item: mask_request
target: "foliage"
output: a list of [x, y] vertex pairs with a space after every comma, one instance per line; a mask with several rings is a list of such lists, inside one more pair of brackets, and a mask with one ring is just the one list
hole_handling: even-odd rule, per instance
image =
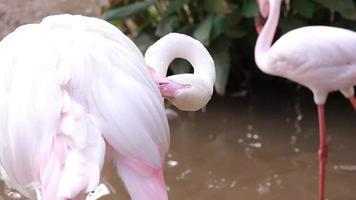
[[[217, 79], [215, 87], [218, 94], [224, 95], [227, 88], [234, 90], [236, 86], [243, 87], [250, 84], [252, 79], [262, 78], [266, 77], [254, 67], [253, 54], [253, 50], [255, 42], [257, 36], [255, 31], [254, 22], [254, 18], [258, 11], [256, 0], [148, 0], [144, 1], [126, 0], [116, 1], [102, 16], [107, 20], [120, 27], [124, 32], [132, 37], [143, 53], [154, 41], [170, 32], [175, 32], [184, 33], [192, 36], [199, 40], [206, 46], [213, 57], [216, 65]], [[292, 29], [308, 25], [326, 25], [337, 26], [356, 30], [356, 9], [353, 0], [284, 0], [278, 34], [282, 34]], [[178, 59], [173, 64], [171, 68], [171, 73], [183, 73], [191, 70], [188, 63]]]

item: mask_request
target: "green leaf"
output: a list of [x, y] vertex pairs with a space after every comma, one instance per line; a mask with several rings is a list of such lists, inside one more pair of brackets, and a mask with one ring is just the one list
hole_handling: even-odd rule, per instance
[[164, 18], [160, 22], [157, 26], [155, 33], [158, 37], [161, 37], [173, 31], [174, 29], [173, 25], [174, 25], [177, 19], [177, 16], [175, 15], [174, 15]]
[[217, 37], [222, 33], [226, 31], [230, 28], [233, 27], [234, 23], [236, 23], [236, 19], [239, 15], [239, 13], [237, 12], [232, 12], [231, 14], [225, 15], [219, 15], [214, 18], [212, 30], [210, 38], [213, 40]]
[[205, 0], [203, 6], [204, 4], [204, 9], [208, 12], [213, 12], [219, 14], [225, 14], [231, 11], [230, 10], [228, 3], [227, 4], [226, 0]]
[[293, 6], [299, 14], [309, 19], [311, 19], [313, 16], [315, 6], [314, 2], [313, 2], [309, 0], [294, 0], [293, 2]]
[[248, 18], [256, 16], [258, 12], [258, 8], [257, 4], [255, 0], [248, 0], [248, 2], [247, 0], [241, 9], [241, 15], [245, 17], [249, 17]]
[[226, 33], [227, 36], [234, 39], [239, 39], [245, 37], [247, 35], [248, 31], [245, 27], [239, 26], [241, 27], [237, 27], [236, 29], [227, 30]]
[[231, 43], [231, 42], [227, 37], [223, 36], [222, 36], [218, 38], [211, 44], [209, 49], [212, 56], [215, 64], [216, 74], [215, 88], [216, 92], [220, 95], [224, 95], [226, 90], [226, 87], [228, 80], [230, 68], [230, 57], [229, 50]]
[[150, 46], [154, 43], [155, 43], [157, 39], [158, 38], [154, 36], [153, 31], [149, 30], [147, 30], [139, 33], [134, 39], [134, 41], [136, 45], [142, 53], [143, 55], [148, 48]]
[[150, 1], [136, 2], [129, 5], [115, 8], [111, 9], [105, 13], [104, 12], [103, 19], [104, 19], [108, 21], [126, 18], [139, 13], [146, 10], [151, 5], [155, 3], [155, 0], [148, 0]]
[[354, 7], [354, 4], [352, 0], [313, 0], [323, 5], [331, 10], [336, 11], [346, 10], [350, 8]]
[[353, 0], [313, 0], [321, 4], [332, 11], [336, 11], [340, 13], [343, 17], [348, 18], [346, 19], [356, 20], [356, 9]]
[[306, 22], [294, 17], [288, 16], [289, 17], [282, 18], [281, 21], [280, 26], [282, 30], [282, 33], [285, 33], [291, 30], [302, 27], [307, 25], [307, 23]]
[[198, 25], [192, 24], [187, 24], [183, 26], [176, 29], [176, 32], [188, 35], [193, 35], [194, 32], [197, 26]]
[[205, 45], [209, 45], [210, 41], [210, 35], [212, 28], [214, 16], [212, 15], [208, 15], [205, 20], [201, 22], [195, 31], [194, 30], [193, 37], [195, 38], [201, 42]]
[[190, 2], [192, 0], [175, 0], [171, 3], [170, 3], [165, 13], [163, 14], [166, 16], [170, 15], [176, 12], [184, 5]]
[[356, 9], [349, 9], [349, 10], [341, 12], [339, 12], [341, 15], [347, 19], [354, 20], [356, 20]]
[[189, 73], [192, 71], [192, 68], [189, 62], [185, 60], [181, 59], [176, 59], [170, 64], [170, 68], [168, 69], [171, 69], [174, 74], [178, 74]]

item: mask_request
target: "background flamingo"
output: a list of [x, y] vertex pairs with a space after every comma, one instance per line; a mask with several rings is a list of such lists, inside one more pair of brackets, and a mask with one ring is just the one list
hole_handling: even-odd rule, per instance
[[[99, 182], [107, 144], [113, 149], [112, 155], [117, 169], [132, 199], [137, 200], [168, 199], [164, 181], [162, 166], [169, 144], [169, 129], [160, 93], [146, 66], [142, 55], [133, 43], [115, 27], [100, 19], [68, 15], [46, 17], [40, 24], [32, 24], [23, 26], [7, 36], [0, 44], [0, 123], [0, 134], [2, 139], [0, 143], [0, 160], [2, 176], [9, 187], [17, 190], [27, 197], [33, 199], [72, 199], [95, 189]], [[201, 45], [189, 59], [202, 56], [208, 56], [209, 63], [206, 67], [214, 81], [214, 66], [210, 56]], [[178, 87], [170, 98], [173, 99], [180, 93], [184, 102], [184, 92], [196, 87], [191, 82], [171, 83]], [[205, 105], [207, 101], [205, 97], [194, 96], [194, 104], [191, 109], [196, 109]], [[168, 52], [173, 56], [180, 51], [166, 46], [157, 49]], [[189, 43], [196, 46], [197, 40], [187, 38], [180, 43], [185, 46]], [[213, 82], [208, 89], [200, 93], [212, 95]], [[164, 42], [170, 43], [172, 39], [179, 40], [180, 35], [176, 35]], [[185, 102], [186, 108], [189, 109], [189, 102]], [[155, 65], [157, 70], [161, 66]], [[164, 77], [158, 79], [165, 81]]]
[[262, 30], [257, 40], [255, 48], [255, 59], [258, 67], [264, 72], [269, 74], [287, 78], [307, 87], [313, 92], [315, 102], [318, 108], [318, 113], [320, 133], [319, 162], [319, 171], [320, 175], [319, 182], [319, 200], [324, 199], [324, 190], [325, 168], [327, 157], [327, 148], [324, 106], [329, 92], [340, 90], [344, 96], [350, 100], [356, 111], [356, 101], [353, 88], [356, 84], [356, 59], [355, 55], [356, 49], [356, 33], [345, 29], [322, 26], [311, 26], [297, 29], [289, 32], [284, 35], [271, 46], [273, 38], [277, 28], [280, 11], [281, 0], [258, 0], [260, 11], [263, 18], [268, 18], [262, 29], [258, 23], [258, 29]]

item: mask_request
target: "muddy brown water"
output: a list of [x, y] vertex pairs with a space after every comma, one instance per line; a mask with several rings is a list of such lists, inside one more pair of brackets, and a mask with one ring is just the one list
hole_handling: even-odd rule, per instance
[[[258, 199], [269, 200], [306, 200], [317, 199], [318, 162], [316, 153], [318, 145], [318, 130], [317, 117], [311, 94], [307, 91], [302, 89], [295, 93], [291, 91], [282, 92], [278, 89], [266, 88], [264, 90], [256, 91], [256, 95], [240, 98], [216, 98], [208, 106], [205, 112], [189, 113], [180, 113], [178, 118], [170, 121], [171, 131], [171, 149], [167, 159], [165, 174], [170, 200], [254, 200]], [[327, 172], [327, 200], [349, 200], [356, 199], [356, 139], [356, 115], [353, 111], [351, 106], [340, 94], [334, 94], [329, 97], [327, 108], [327, 125], [329, 136], [330, 151]], [[129, 199], [120, 186], [117, 190], [117, 199]], [[109, 196], [103, 199], [116, 199]], [[110, 180], [116, 185], [116, 181]]]
[[[270, 88], [264, 88], [249, 96], [236, 98], [214, 98], [204, 111], [193, 113], [178, 112], [179, 116], [175, 120], [170, 120], [171, 134], [171, 148], [165, 164], [165, 177], [170, 200], [276, 200], [308, 200], [317, 199], [318, 159], [317, 161], [318, 134], [316, 113], [310, 92], [303, 89], [296, 92]], [[338, 94], [332, 94], [328, 100], [327, 109], [327, 124], [329, 147], [329, 159], [327, 169], [326, 194], [327, 200], [351, 200], [356, 199], [356, 116], [347, 100]], [[116, 173], [107, 167], [104, 171], [104, 183], [111, 188], [111, 194], [102, 198], [104, 200], [130, 200]], [[0, 199], [9, 199], [3, 192]]]

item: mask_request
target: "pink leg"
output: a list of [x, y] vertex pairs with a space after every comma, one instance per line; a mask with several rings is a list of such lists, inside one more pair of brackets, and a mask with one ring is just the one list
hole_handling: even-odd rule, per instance
[[350, 101], [355, 111], [356, 111], [356, 98], [353, 96], [348, 98]]
[[322, 105], [318, 105], [318, 112], [319, 126], [320, 140], [319, 153], [318, 151], [319, 157], [319, 200], [324, 200], [325, 177], [326, 161], [327, 163], [328, 152], [327, 139], [325, 121], [325, 113], [324, 104], [320, 104]]

